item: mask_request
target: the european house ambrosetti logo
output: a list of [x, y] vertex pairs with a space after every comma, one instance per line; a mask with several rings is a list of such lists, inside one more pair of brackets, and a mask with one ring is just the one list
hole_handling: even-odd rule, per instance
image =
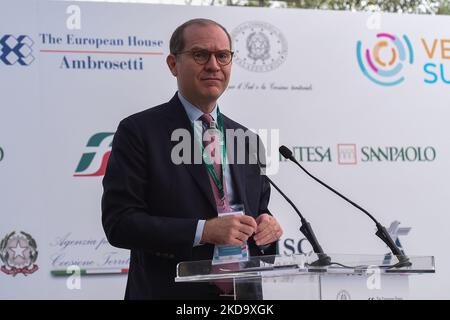
[[139, 37], [135, 35], [131, 35], [124, 37], [79, 35], [71, 34], [39, 33], [39, 39], [41, 47], [40, 53], [56, 55], [59, 57], [57, 64], [58, 69], [71, 70], [93, 70], [116, 71], [140, 71], [144, 70], [144, 61], [146, 57], [157, 56], [164, 56], [163, 49], [164, 41], [161, 39], [151, 39]]
[[57, 56], [55, 67], [64, 70], [122, 71], [144, 71], [146, 58], [164, 55], [163, 49], [164, 41], [155, 37], [151, 39], [132, 35], [123, 37], [107, 36], [76, 35], [71, 33], [59, 34], [44, 32], [38, 34], [37, 39], [33, 40], [30, 36], [26, 35], [0, 34], [0, 65], [15, 66], [28, 66], [36, 60], [36, 51], [41, 53], [40, 58], [49, 55]]
[[35, 59], [33, 53], [33, 49], [34, 41], [27, 35], [21, 35], [5, 34], [0, 36], [0, 63], [9, 66], [29, 66]]
[[[428, 37], [418, 37], [413, 39], [406, 35], [400, 35], [384, 32], [376, 34], [376, 37], [371, 41], [364, 41], [358, 40], [356, 44], [356, 56], [358, 65], [363, 75], [373, 83], [386, 87], [399, 85], [406, 80], [407, 69], [412, 68], [420, 68], [423, 82], [427, 84], [450, 84], [450, 38]], [[417, 57], [426, 57], [419, 61]], [[416, 53], [423, 53], [420, 55]]]
[[106, 167], [111, 151], [112, 141], [114, 133], [112, 132], [101, 132], [95, 134], [89, 138], [86, 147], [86, 151], [82, 155], [75, 170], [74, 177], [96, 177], [105, 175]]
[[[354, 143], [338, 143], [335, 147], [327, 146], [293, 146], [291, 149], [297, 161], [302, 162], [336, 163], [340, 165], [357, 165], [363, 163], [381, 163], [379, 162], [393, 163], [404, 162], [402, 163], [435, 162], [437, 155], [437, 149], [433, 146], [416, 146], [412, 145], [406, 146], [366, 146], [368, 145], [359, 146]], [[280, 161], [287, 161], [287, 160], [280, 156]]]

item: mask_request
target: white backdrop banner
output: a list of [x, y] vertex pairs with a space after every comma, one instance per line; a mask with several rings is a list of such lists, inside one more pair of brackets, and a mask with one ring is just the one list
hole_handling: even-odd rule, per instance
[[[199, 17], [211, 18], [223, 24], [232, 34], [235, 57], [231, 82], [219, 103], [224, 114], [256, 130], [278, 129], [280, 143], [289, 146], [297, 159], [312, 172], [374, 214], [389, 230], [397, 242], [411, 255], [432, 255], [436, 257], [438, 271], [433, 275], [411, 277], [411, 298], [450, 298], [450, 260], [445, 249], [450, 240], [449, 226], [450, 130], [450, 17], [380, 14], [284, 9], [179, 6], [82, 2], [2, 1], [0, 11], [0, 143], [1, 245], [0, 298], [117, 299], [123, 298], [130, 252], [109, 246], [101, 226], [101, 183], [115, 130], [120, 120], [126, 116], [169, 100], [176, 90], [176, 82], [165, 64], [171, 32], [187, 19]], [[390, 250], [374, 235], [375, 227], [372, 221], [305, 175], [293, 163], [281, 161], [277, 172], [271, 176], [293, 200], [311, 223], [325, 252], [384, 254]], [[300, 221], [288, 204], [273, 189], [270, 207], [286, 231], [280, 243], [280, 253], [287, 254], [312, 251], [299, 231]]]

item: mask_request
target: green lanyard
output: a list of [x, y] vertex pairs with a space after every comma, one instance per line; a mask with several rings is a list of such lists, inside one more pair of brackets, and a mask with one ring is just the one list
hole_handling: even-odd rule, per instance
[[223, 122], [219, 107], [217, 107], [217, 129], [214, 129], [219, 131], [219, 142], [221, 146], [221, 157], [222, 159], [221, 164], [222, 174], [220, 178], [218, 176], [215, 170], [213, 165], [213, 161], [205, 150], [203, 145], [202, 132], [200, 132], [198, 127], [194, 126], [194, 130], [197, 141], [199, 141], [199, 145], [201, 146], [202, 156], [208, 171], [212, 179], [218, 190], [221, 199], [224, 199], [225, 196], [224, 191], [224, 182], [226, 159], [226, 147], [224, 139], [223, 126]]

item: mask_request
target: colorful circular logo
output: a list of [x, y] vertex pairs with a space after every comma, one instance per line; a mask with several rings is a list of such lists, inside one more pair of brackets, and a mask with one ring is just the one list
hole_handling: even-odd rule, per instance
[[254, 21], [252, 22], [245, 22], [234, 29], [231, 35], [233, 40], [233, 48], [235, 53], [233, 61], [240, 66], [250, 71], [257, 72], [266, 72], [271, 71], [277, 68], [286, 60], [287, 54], [287, 42], [281, 31], [269, 23]]
[[363, 48], [362, 42], [358, 41], [356, 51], [358, 63], [361, 70], [365, 76], [378, 85], [387, 86], [391, 86], [396, 85], [404, 81], [404, 77], [402, 73], [405, 65], [413, 63], [414, 58], [411, 44], [407, 36], [405, 35], [401, 38], [391, 34], [385, 33], [379, 33], [377, 36], [377, 40], [372, 48]]

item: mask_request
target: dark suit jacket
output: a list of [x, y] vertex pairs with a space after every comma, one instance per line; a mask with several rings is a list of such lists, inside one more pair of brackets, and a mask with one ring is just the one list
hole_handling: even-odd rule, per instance
[[[171, 134], [175, 129], [184, 128], [193, 135], [193, 130], [188, 117], [176, 94], [169, 102], [133, 115], [121, 121], [114, 137], [111, 154], [103, 181], [104, 191], [102, 201], [102, 222], [108, 240], [114, 246], [131, 250], [131, 258], [125, 299], [191, 299], [211, 297], [211, 285], [203, 283], [191, 284], [174, 282], [177, 263], [190, 260], [211, 260], [214, 246], [209, 244], [193, 247], [198, 220], [213, 218], [218, 216], [205, 164], [174, 164], [171, 159], [171, 150], [179, 141], [171, 141]], [[230, 168], [236, 192], [248, 215], [255, 217], [264, 212], [268, 212], [270, 188], [266, 180], [260, 175], [258, 166], [249, 164], [231, 164]], [[223, 115], [224, 128], [246, 129]], [[251, 256], [263, 254], [251, 237], [248, 242]], [[265, 254], [275, 254], [276, 243], [267, 250], [263, 250]]]

